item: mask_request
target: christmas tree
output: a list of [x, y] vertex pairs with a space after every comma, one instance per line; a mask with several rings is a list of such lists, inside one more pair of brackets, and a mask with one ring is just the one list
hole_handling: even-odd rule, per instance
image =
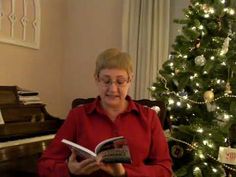
[[236, 175], [236, 166], [235, 162], [236, 156], [236, 151], [232, 152], [229, 160], [231, 163], [227, 162], [223, 162], [218, 158], [219, 154], [219, 148], [232, 146], [230, 150], [236, 150], [236, 65], [236, 19], [235, 10], [233, 6], [234, 1], [220, 0], [191, 0], [188, 8], [184, 9], [185, 18], [174, 21], [182, 25], [182, 33], [177, 36], [173, 45], [173, 49], [168, 60], [164, 63], [153, 85], [150, 89], [152, 97], [159, 100], [163, 100], [167, 104], [168, 111], [172, 124], [172, 129], [169, 135], [169, 143], [170, 151], [174, 164], [173, 168], [176, 176], [193, 177], [208, 177], [212, 176], [217, 177]]

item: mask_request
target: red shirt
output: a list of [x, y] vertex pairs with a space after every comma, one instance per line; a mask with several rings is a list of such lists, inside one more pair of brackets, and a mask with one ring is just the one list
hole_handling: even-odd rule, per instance
[[[169, 151], [165, 136], [158, 117], [155, 111], [149, 108], [136, 103], [128, 97], [129, 105], [126, 111], [117, 116], [116, 120], [113, 122], [109, 119], [104, 111], [100, 106], [99, 96], [94, 102], [72, 109], [69, 113], [67, 118], [62, 126], [58, 131], [54, 139], [45, 151], [39, 161], [38, 166], [39, 177], [70, 177], [66, 161], [71, 153], [70, 149], [60, 141], [65, 138], [88, 148], [93, 151], [98, 143], [105, 139], [117, 136], [124, 136], [127, 140], [129, 146], [132, 159], [132, 164], [124, 164], [125, 169], [128, 177], [171, 177], [171, 167], [172, 163], [169, 155]], [[100, 170], [86, 177], [109, 177], [111, 176]]]

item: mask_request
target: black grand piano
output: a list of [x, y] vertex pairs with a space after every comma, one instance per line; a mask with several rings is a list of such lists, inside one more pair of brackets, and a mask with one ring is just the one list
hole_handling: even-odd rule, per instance
[[37, 161], [41, 154], [45, 149], [50, 142], [54, 137], [56, 132], [61, 125], [63, 121], [60, 119], [49, 114], [46, 109], [44, 104], [39, 103], [31, 104], [26, 105], [21, 103], [17, 94], [18, 88], [17, 86], [0, 86], [0, 176], [3, 177], [36, 177], [36, 167]]

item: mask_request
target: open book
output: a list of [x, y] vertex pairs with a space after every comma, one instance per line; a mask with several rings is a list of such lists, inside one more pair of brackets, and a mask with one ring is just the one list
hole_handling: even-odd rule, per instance
[[119, 137], [110, 138], [103, 141], [99, 143], [96, 147], [94, 152], [80, 145], [65, 139], [62, 140], [62, 142], [69, 146], [69, 148], [75, 149], [78, 155], [79, 156], [83, 158], [96, 157], [98, 161], [101, 161], [105, 163], [131, 163], [131, 158], [128, 145], [126, 140], [123, 136], [119, 136]]

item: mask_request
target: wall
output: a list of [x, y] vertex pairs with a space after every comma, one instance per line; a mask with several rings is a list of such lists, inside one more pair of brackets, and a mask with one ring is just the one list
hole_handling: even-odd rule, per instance
[[85, 98], [89, 97], [93, 97], [97, 95], [97, 92], [93, 76], [96, 57], [102, 50], [112, 47], [116, 47], [121, 48], [121, 36], [122, 4], [123, 4], [122, 0], [72, 0], [68, 1], [67, 14], [67, 24], [65, 55], [63, 67], [64, 68], [63, 75], [63, 83], [62, 87], [64, 92], [64, 102], [66, 106], [66, 109], [69, 109], [71, 103], [74, 98], [79, 97]]
[[41, 20], [41, 46], [39, 50], [32, 49], [18, 46], [11, 45], [4, 43], [0, 43], [0, 85], [17, 85], [24, 88], [39, 91], [41, 99], [47, 104], [47, 110], [54, 115], [61, 115], [60, 111], [62, 107], [62, 93], [61, 88], [62, 82], [61, 78], [62, 74], [62, 63], [64, 52], [64, 31], [63, 27], [64, 25], [61, 20], [64, 16], [65, 11], [64, 8], [66, 4], [64, 0], [41, 0]]
[[[16, 85], [25, 88], [39, 91], [41, 99], [47, 104], [47, 109], [50, 114], [64, 118], [69, 110], [73, 99], [77, 97], [95, 97], [97, 93], [93, 78], [94, 66], [95, 59], [98, 53], [109, 47], [121, 47], [122, 6], [123, 0], [41, 0], [41, 12], [42, 16], [41, 33], [41, 48], [38, 50], [0, 43], [0, 85]], [[185, 0], [171, 0], [172, 17], [183, 12], [180, 9], [186, 4]], [[171, 41], [175, 38], [177, 28], [171, 26]]]
[[24, 88], [39, 91], [41, 99], [47, 104], [47, 109], [50, 114], [64, 118], [70, 108], [72, 99], [79, 97], [89, 97], [96, 96], [96, 90], [93, 79], [93, 75], [95, 58], [99, 52], [109, 47], [121, 47], [121, 30], [122, 0], [41, 0], [41, 45], [39, 50], [6, 44], [7, 43], [0, 43], [0, 85], [17, 85]]
[[185, 0], [171, 0], [170, 3], [171, 8], [170, 19], [170, 32], [169, 47], [169, 51], [173, 51], [172, 46], [173, 45], [175, 41], [175, 37], [181, 33], [181, 28], [183, 27], [179, 24], [173, 23], [174, 19], [183, 19], [184, 17], [183, 9], [188, 7], [186, 6], [188, 6], [190, 2]]

